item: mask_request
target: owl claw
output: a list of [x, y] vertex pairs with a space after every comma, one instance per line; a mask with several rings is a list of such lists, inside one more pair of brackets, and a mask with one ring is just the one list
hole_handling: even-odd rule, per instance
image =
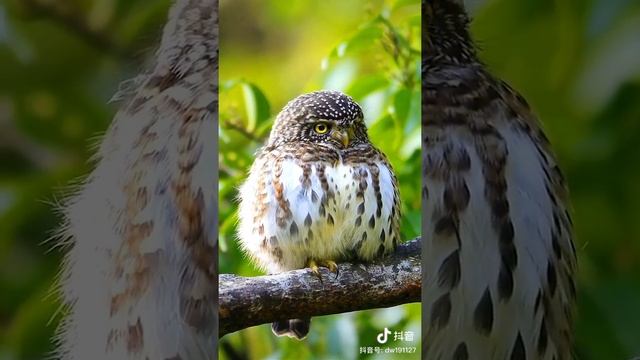
[[316, 261], [311, 259], [309, 259], [307, 265], [311, 270], [314, 275], [317, 276], [321, 283], [323, 282], [321, 274], [319, 270], [319, 266], [326, 267], [330, 272], [335, 273], [335, 278], [337, 278], [339, 274], [339, 269], [337, 263], [331, 260], [320, 260]]
[[320, 265], [324, 266], [328, 268], [330, 272], [335, 273], [335, 278], [337, 278], [339, 273], [339, 269], [337, 263], [331, 260], [325, 260], [327, 261], [322, 261], [321, 260]]
[[322, 277], [319, 271], [319, 268], [316, 262], [316, 261], [310, 259], [307, 264], [307, 265], [311, 270], [314, 275], [319, 279], [321, 283], [323, 282]]

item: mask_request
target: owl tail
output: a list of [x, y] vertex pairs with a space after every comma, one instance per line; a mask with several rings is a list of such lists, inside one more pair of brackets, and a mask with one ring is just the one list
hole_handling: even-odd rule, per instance
[[280, 320], [272, 323], [272, 330], [275, 335], [280, 336], [286, 336], [300, 340], [304, 339], [309, 332], [310, 324], [310, 318], [305, 318], [303, 319], [298, 319]]

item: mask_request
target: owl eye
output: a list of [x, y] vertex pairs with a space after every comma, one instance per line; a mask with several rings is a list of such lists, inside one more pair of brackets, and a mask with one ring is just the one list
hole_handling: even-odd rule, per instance
[[323, 134], [327, 133], [329, 129], [329, 125], [325, 123], [317, 123], [314, 127], [314, 131], [319, 134]]

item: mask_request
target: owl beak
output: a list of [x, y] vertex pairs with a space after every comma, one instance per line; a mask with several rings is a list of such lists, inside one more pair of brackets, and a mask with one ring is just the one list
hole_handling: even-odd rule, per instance
[[350, 139], [348, 131], [335, 129], [331, 132], [330, 137], [334, 139], [343, 145], [345, 149], [349, 144], [350, 140]]

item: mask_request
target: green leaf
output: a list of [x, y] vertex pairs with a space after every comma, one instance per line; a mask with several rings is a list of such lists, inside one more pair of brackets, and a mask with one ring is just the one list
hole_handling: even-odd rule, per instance
[[370, 75], [355, 79], [347, 89], [346, 92], [351, 96], [356, 99], [361, 99], [373, 92], [383, 87], [388, 86], [389, 81], [384, 74], [377, 73]]
[[398, 122], [403, 123], [406, 121], [411, 105], [411, 91], [405, 88], [401, 88], [395, 94], [391, 112], [394, 116], [394, 119]]
[[[376, 42], [381, 39], [384, 33], [382, 28], [380, 27], [378, 17], [362, 27], [352, 36], [347, 40], [342, 42], [333, 49], [328, 58], [341, 58], [348, 55], [352, 55], [364, 50], [371, 49]], [[328, 66], [325, 59], [323, 67]]]
[[380, 39], [383, 35], [383, 31], [378, 24], [374, 22], [366, 26], [361, 29], [353, 36], [347, 41], [346, 45], [345, 54], [348, 53], [352, 54], [358, 51], [365, 49], [370, 49], [374, 43]]
[[259, 124], [270, 117], [270, 105], [264, 93], [254, 84], [247, 82], [242, 82], [242, 87], [247, 117], [247, 124], [246, 129], [251, 132], [253, 132], [257, 124]]

